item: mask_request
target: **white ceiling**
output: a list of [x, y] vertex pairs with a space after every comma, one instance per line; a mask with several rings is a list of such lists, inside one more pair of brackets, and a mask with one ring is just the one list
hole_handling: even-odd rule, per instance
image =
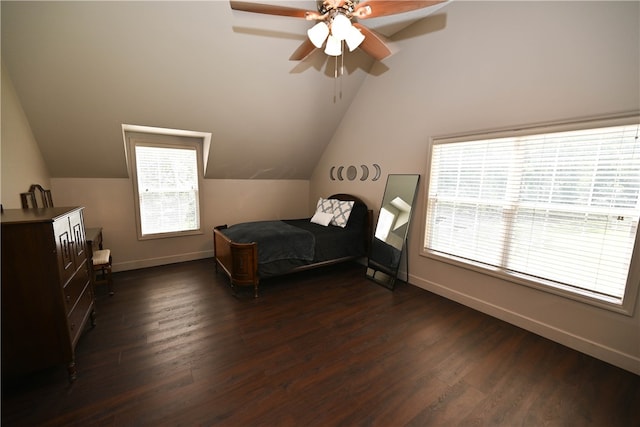
[[[15, 2], [1, 1], [2, 57], [50, 171], [52, 177], [128, 177], [122, 133], [122, 124], [162, 127], [212, 133], [211, 149], [206, 176], [210, 178], [245, 179], [308, 179], [321, 155], [374, 61], [360, 50], [345, 56], [345, 77], [334, 80], [335, 63], [318, 50], [303, 62], [292, 62], [287, 59], [302, 42], [311, 23], [301, 19], [232, 11], [227, 1], [165, 2]], [[382, 19], [361, 22], [388, 36], [439, 9], [441, 5]], [[315, 1], [260, 2], [315, 10]]]

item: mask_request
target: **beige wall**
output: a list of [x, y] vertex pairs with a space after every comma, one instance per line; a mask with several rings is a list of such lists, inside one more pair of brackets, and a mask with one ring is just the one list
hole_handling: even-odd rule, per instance
[[20, 193], [27, 191], [32, 184], [40, 184], [45, 188], [50, 188], [50, 182], [49, 173], [25, 115], [10, 78], [2, 62], [1, 75], [1, 134], [0, 138], [1, 174], [1, 202], [4, 208], [21, 208]]
[[139, 241], [137, 237], [135, 219], [133, 185], [130, 179], [51, 178], [52, 190], [58, 206], [85, 206], [85, 223], [87, 227], [102, 226], [105, 245], [112, 251], [114, 271], [121, 271], [209, 257], [213, 256], [212, 229], [217, 225], [259, 220], [307, 217], [311, 214], [307, 205], [309, 182], [300, 180], [203, 180], [203, 215], [202, 222], [204, 234], [200, 235]]
[[[363, 85], [319, 163], [311, 180], [310, 204], [319, 196], [338, 191], [348, 191], [361, 196], [378, 211], [387, 173], [418, 173], [422, 176], [418, 198], [418, 208], [414, 215], [409, 238], [409, 270], [411, 283], [462, 303], [624, 368], [640, 374], [640, 300], [632, 317], [615, 313], [420, 256], [424, 215], [425, 169], [430, 137], [611, 114], [640, 109], [640, 2], [461, 2], [455, 1], [442, 10], [442, 15], [412, 26], [400, 34], [399, 52], [374, 69]], [[379, 163], [383, 170], [381, 181], [330, 181], [329, 173], [331, 166]]]
[[133, 187], [130, 179], [50, 178], [38, 146], [10, 79], [3, 66], [2, 71], [2, 136], [1, 146], [2, 162], [2, 202], [4, 208], [21, 208], [19, 193], [26, 191], [32, 183], [38, 183], [52, 190], [55, 206], [83, 206], [86, 227], [102, 226], [105, 245], [111, 249], [114, 261], [114, 272], [209, 257], [213, 257], [212, 228], [217, 225], [256, 220], [305, 217], [311, 214], [308, 207], [309, 182], [305, 180], [203, 180], [203, 224], [204, 234], [196, 236], [138, 241], [135, 225]]

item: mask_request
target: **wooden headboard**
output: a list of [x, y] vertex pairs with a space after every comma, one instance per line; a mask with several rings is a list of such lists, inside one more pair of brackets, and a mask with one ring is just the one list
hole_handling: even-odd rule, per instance
[[358, 197], [350, 194], [343, 193], [339, 193], [330, 196], [329, 199], [336, 199], [344, 201], [355, 201], [354, 205], [359, 204], [363, 206], [367, 209], [366, 227], [365, 238], [365, 247], [368, 255], [372, 243], [374, 226], [373, 221], [373, 211], [370, 209], [368, 207], [364, 201]]

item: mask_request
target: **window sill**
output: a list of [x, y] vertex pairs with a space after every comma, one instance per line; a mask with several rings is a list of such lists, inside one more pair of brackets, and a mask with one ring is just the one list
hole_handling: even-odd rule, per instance
[[181, 231], [176, 232], [158, 233], [154, 234], [138, 235], [138, 240], [142, 241], [143, 240], [152, 240], [168, 238], [184, 237], [187, 236], [200, 235], [204, 234], [203, 230], [199, 230]]

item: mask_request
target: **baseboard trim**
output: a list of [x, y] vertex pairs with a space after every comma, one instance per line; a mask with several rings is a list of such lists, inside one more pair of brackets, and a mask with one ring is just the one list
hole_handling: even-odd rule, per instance
[[486, 314], [514, 325], [575, 350], [636, 374], [640, 376], [640, 358], [627, 354], [560, 329], [553, 326], [489, 303], [472, 296], [451, 289], [439, 284], [410, 275], [410, 283], [416, 286]]
[[194, 252], [163, 257], [159, 257], [147, 259], [122, 262], [113, 264], [112, 268], [113, 272], [127, 271], [170, 264], [197, 260], [214, 257], [214, 250], [208, 251]]

